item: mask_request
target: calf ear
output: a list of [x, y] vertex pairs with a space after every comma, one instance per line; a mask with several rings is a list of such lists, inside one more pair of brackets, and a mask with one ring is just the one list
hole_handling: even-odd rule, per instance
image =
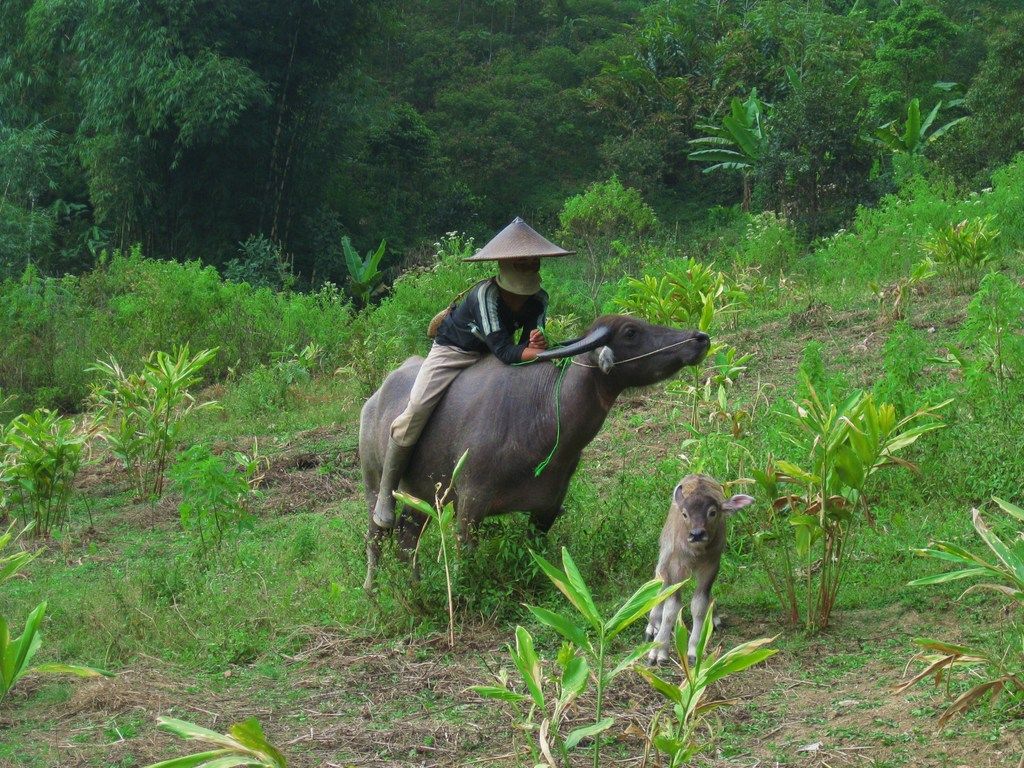
[[742, 508], [754, 503], [755, 499], [749, 495], [741, 494], [737, 494], [724, 502], [722, 508], [725, 512], [730, 513], [734, 512]]
[[614, 354], [610, 347], [606, 346], [602, 346], [596, 352], [596, 363], [600, 369], [605, 374], [609, 374], [615, 364]]
[[678, 483], [674, 489], [672, 497], [674, 503], [678, 508], [683, 509], [683, 490], [682, 483]]

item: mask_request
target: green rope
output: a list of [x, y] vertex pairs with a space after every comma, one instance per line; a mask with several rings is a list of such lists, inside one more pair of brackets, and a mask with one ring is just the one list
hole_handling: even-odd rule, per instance
[[560, 370], [556, 382], [554, 390], [556, 423], [556, 437], [554, 445], [547, 457], [540, 462], [536, 467], [534, 471], [535, 477], [539, 477], [546, 468], [555, 454], [560, 442], [560, 392], [563, 380], [572, 362], [571, 358], [563, 358], [563, 359], [552, 361]]
[[[560, 442], [560, 394], [561, 386], [567, 371], [572, 362], [570, 357], [551, 361], [560, 369], [556, 382], [554, 390], [556, 422], [556, 437], [554, 445], [548, 455], [535, 467], [534, 474], [538, 478], [547, 467], [556, 452]], [[536, 362], [535, 358], [530, 360], [512, 364], [515, 366], [529, 365]], [[544, 327], [539, 325], [539, 330], [544, 334]], [[556, 344], [555, 348], [563, 344]]]

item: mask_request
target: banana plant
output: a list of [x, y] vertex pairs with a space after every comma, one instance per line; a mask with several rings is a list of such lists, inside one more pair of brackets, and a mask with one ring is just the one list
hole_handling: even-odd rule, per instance
[[935, 141], [960, 122], [966, 119], [966, 116], [958, 117], [932, 131], [930, 129], [943, 103], [939, 101], [924, 119], [921, 118], [920, 99], [914, 98], [908, 105], [906, 120], [901, 127], [895, 119], [881, 126], [873, 132], [872, 138], [878, 143], [895, 153], [916, 154], [923, 152], [927, 145]]
[[43, 602], [29, 614], [24, 630], [19, 637], [12, 639], [5, 619], [0, 615], [0, 702], [1, 704], [15, 684], [23, 677], [30, 674], [63, 674], [81, 677], [111, 676], [109, 672], [86, 666], [51, 663], [34, 666], [30, 665], [42, 642], [39, 627], [44, 617], [47, 603]]
[[[587, 738], [593, 738], [593, 766], [600, 766], [601, 735], [614, 724], [614, 718], [605, 716], [603, 707], [604, 697], [611, 682], [652, 649], [656, 643], [645, 643], [632, 649], [611, 669], [608, 653], [610, 642], [624, 630], [670, 596], [682, 585], [676, 584], [666, 588], [661, 580], [653, 580], [644, 584], [607, 619], [601, 615], [583, 578], [567, 550], [562, 548], [562, 570], [535, 553], [531, 553], [536, 563], [568, 600], [584, 620], [581, 625], [576, 619], [541, 607], [526, 606], [540, 623], [553, 630], [565, 640], [555, 662], [560, 671], [557, 675], [546, 673], [544, 660], [537, 654], [531, 634], [520, 625], [516, 630], [516, 649], [508, 649], [527, 691], [526, 696], [511, 690], [504, 675], [496, 686], [477, 686], [470, 688], [483, 697], [529, 706], [526, 718], [530, 728], [537, 732], [541, 765], [557, 768], [556, 750], [560, 756], [562, 765], [569, 766], [569, 753]], [[562, 736], [561, 728], [569, 707], [586, 688], [592, 679], [595, 687], [595, 705], [591, 722]]]
[[361, 257], [352, 244], [348, 236], [343, 236], [342, 244], [346, 266], [349, 274], [350, 286], [354, 298], [364, 307], [368, 304], [370, 295], [378, 280], [380, 275], [378, 267], [386, 249], [386, 240], [382, 240], [376, 250], [368, 253], [365, 259]]
[[213, 745], [214, 749], [153, 764], [146, 768], [287, 768], [287, 761], [283, 754], [267, 740], [258, 721], [254, 717], [232, 725], [224, 735], [188, 722], [172, 718], [162, 717], [158, 719], [158, 728], [187, 740], [204, 742]]
[[667, 681], [648, 668], [640, 667], [636, 670], [650, 685], [670, 702], [674, 717], [655, 716], [653, 744], [661, 752], [669, 756], [669, 768], [680, 768], [689, 764], [703, 746], [697, 736], [704, 716], [716, 709], [736, 704], [737, 699], [721, 699], [705, 700], [710, 687], [725, 677], [735, 674], [764, 661], [777, 653], [777, 649], [765, 648], [777, 638], [762, 638], [741, 644], [724, 653], [710, 651], [709, 646], [714, 624], [713, 618], [714, 606], [713, 602], [709, 607], [696, 650], [695, 661], [691, 666], [688, 660], [688, 634], [680, 612], [675, 633], [675, 646], [684, 674], [682, 682], [678, 684]]
[[750, 211], [751, 176], [767, 150], [768, 136], [765, 128], [766, 118], [766, 106], [758, 97], [755, 87], [746, 100], [742, 102], [737, 96], [732, 99], [729, 114], [724, 117], [720, 125], [707, 123], [697, 125], [708, 135], [689, 141], [692, 146], [708, 147], [691, 152], [687, 157], [692, 161], [711, 164], [702, 172], [707, 173], [725, 170], [741, 172], [743, 180], [743, 211]]

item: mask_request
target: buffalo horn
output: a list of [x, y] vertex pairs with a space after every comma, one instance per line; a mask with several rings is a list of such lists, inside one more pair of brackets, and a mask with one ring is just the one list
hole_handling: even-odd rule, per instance
[[563, 346], [541, 352], [537, 355], [536, 360], [546, 361], [567, 358], [593, 350], [607, 342], [612, 334], [612, 330], [605, 326], [599, 326], [582, 338], [570, 342]]

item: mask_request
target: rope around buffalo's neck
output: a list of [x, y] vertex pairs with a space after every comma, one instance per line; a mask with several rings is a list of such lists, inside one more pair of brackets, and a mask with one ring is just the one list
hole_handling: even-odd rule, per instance
[[[562, 385], [570, 364], [591, 368], [598, 368], [599, 366], [576, 361], [573, 357], [551, 360], [560, 370], [555, 382], [554, 393], [556, 424], [556, 436], [554, 444], [550, 452], [534, 469], [534, 476], [539, 477], [549, 464], [558, 448], [560, 441], [560, 393]], [[622, 361], [615, 361], [613, 365], [620, 365], [653, 355], [695, 340], [696, 337], [692, 337]], [[513, 365], [528, 365], [534, 363], [537, 359], [527, 360]]]
[[[613, 361], [612, 366], [616, 366], [621, 365], [650, 356], [654, 355], [681, 345], [695, 341], [697, 337], [691, 337], [678, 342], [620, 361]], [[589, 368], [598, 368], [601, 366], [577, 361], [575, 358], [570, 358], [571, 362], [576, 365]]]

